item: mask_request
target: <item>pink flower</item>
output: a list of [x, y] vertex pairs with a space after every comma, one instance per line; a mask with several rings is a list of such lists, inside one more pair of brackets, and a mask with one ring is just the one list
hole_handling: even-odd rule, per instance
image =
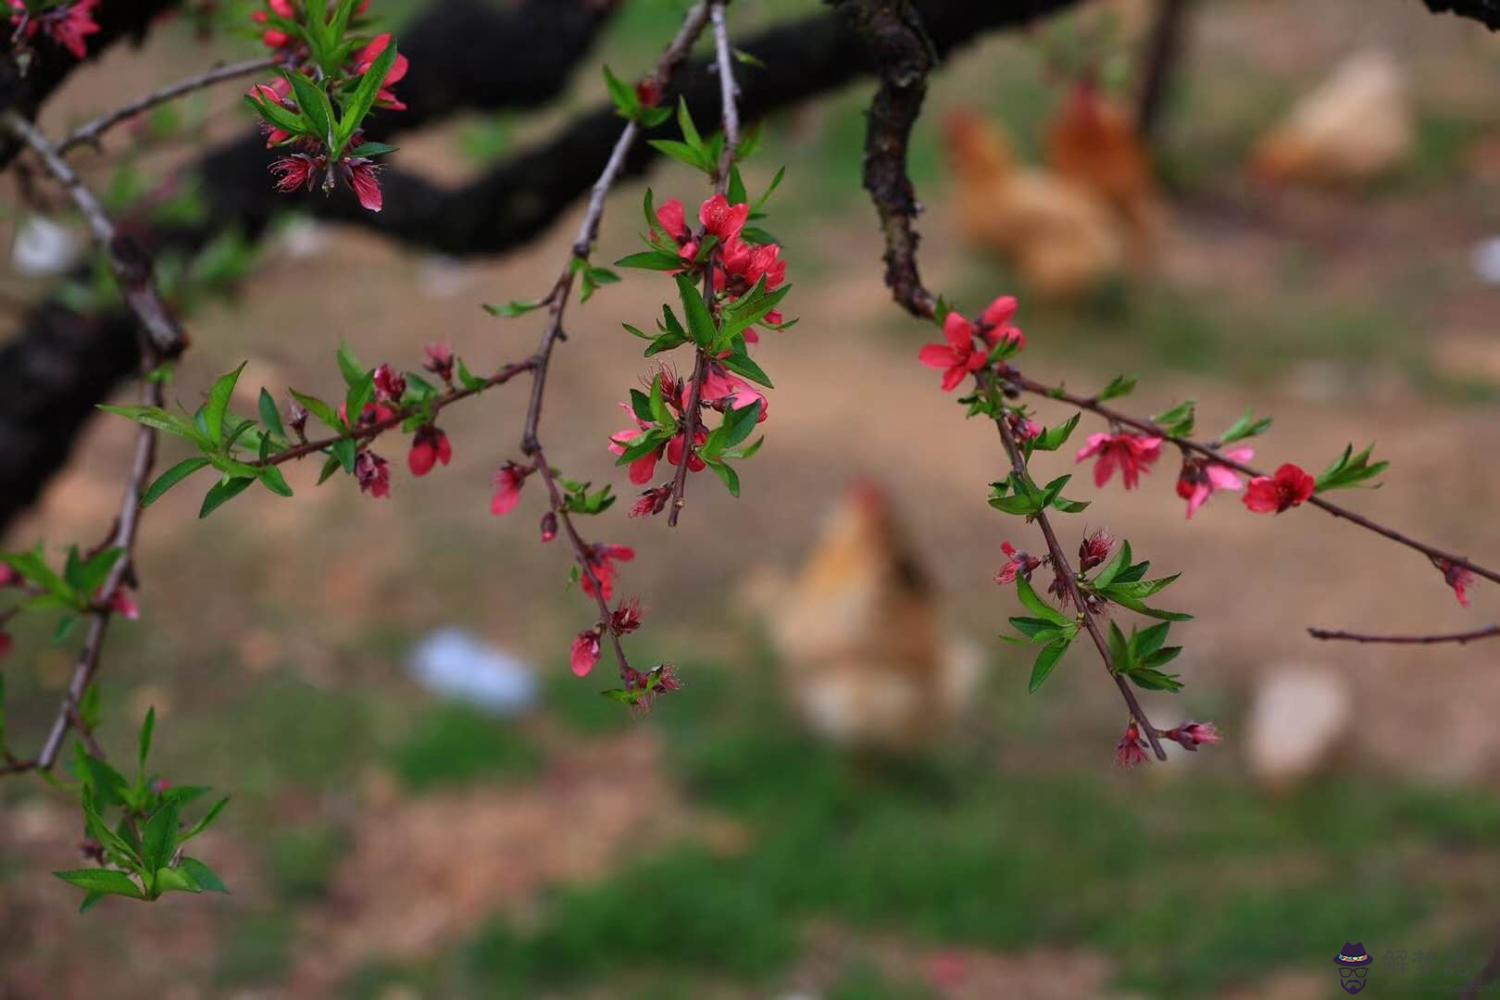
[[296, 12], [290, 0], [268, 0], [267, 5], [272, 13], [283, 19], [292, 20], [296, 18]]
[[1444, 575], [1445, 582], [1452, 588], [1460, 605], [1466, 608], [1470, 606], [1467, 589], [1473, 582], [1474, 578], [1472, 572], [1445, 559], [1435, 559], [1434, 563]]
[[1201, 723], [1189, 721], [1165, 734], [1167, 738], [1174, 740], [1187, 749], [1196, 751], [1199, 745], [1216, 744], [1222, 741], [1222, 735], [1214, 723]]
[[1115, 751], [1115, 762], [1118, 767], [1129, 768], [1146, 763], [1148, 759], [1145, 743], [1140, 734], [1136, 724], [1132, 721], [1127, 727], [1123, 736], [1117, 745]]
[[1007, 559], [995, 576], [994, 581], [1000, 585], [1008, 585], [1014, 582], [1018, 575], [1029, 579], [1031, 572], [1041, 564], [1041, 560], [1023, 551], [1017, 551], [1009, 541], [1002, 542], [1002, 551]]
[[671, 489], [668, 485], [644, 491], [639, 497], [629, 512], [631, 518], [653, 516], [662, 512], [671, 496]]
[[1113, 545], [1113, 540], [1104, 529], [1099, 529], [1090, 534], [1081, 542], [1079, 550], [1079, 571], [1083, 572], [1102, 564], [1107, 560]]
[[356, 459], [354, 472], [361, 491], [367, 493], [373, 498], [388, 498], [390, 494], [389, 479], [389, 468], [386, 460], [372, 452], [367, 450], [359, 453]]
[[1279, 467], [1273, 477], [1262, 476], [1252, 479], [1245, 491], [1243, 501], [1248, 510], [1258, 513], [1279, 513], [1303, 503], [1313, 495], [1316, 483], [1313, 477], [1294, 464], [1286, 463]]
[[690, 235], [687, 227], [684, 207], [681, 201], [674, 198], [657, 207], [656, 218], [662, 229], [680, 245], [686, 242]]
[[1095, 486], [1102, 487], [1108, 483], [1118, 466], [1126, 490], [1137, 487], [1141, 475], [1159, 458], [1162, 439], [1127, 433], [1112, 434], [1096, 433], [1088, 438], [1084, 448], [1077, 453], [1076, 461], [1080, 463], [1097, 456], [1094, 474]]
[[[1186, 517], [1190, 519], [1215, 491], [1239, 491], [1243, 484], [1240, 474], [1228, 466], [1204, 457], [1185, 459], [1176, 488], [1179, 496], [1187, 501]], [[1243, 464], [1254, 458], [1254, 449], [1246, 447], [1226, 451], [1222, 453], [1226, 459]]]
[[550, 542], [556, 537], [558, 525], [556, 511], [549, 510], [544, 513], [540, 523], [539, 530], [540, 540], [544, 543]]
[[748, 219], [750, 208], [748, 204], [730, 205], [726, 197], [719, 193], [701, 204], [699, 215], [700, 222], [704, 227], [706, 234], [716, 236], [722, 245], [739, 238]]
[[425, 357], [423, 366], [425, 370], [439, 376], [445, 382], [452, 382], [455, 359], [450, 349], [445, 345], [438, 343], [428, 344], [424, 349]]
[[[763, 393], [744, 380], [721, 371], [716, 366], [710, 368], [705, 377], [701, 392], [701, 400], [712, 405], [723, 403], [722, 410], [737, 410], [760, 403], [762, 407], [757, 422], [764, 422], [768, 414], [768, 402]], [[684, 410], [688, 401], [684, 401]]]
[[407, 386], [405, 377], [395, 372], [386, 364], [382, 364], [375, 369], [373, 376], [373, 383], [378, 399], [388, 402], [398, 403], [405, 392]]
[[602, 544], [593, 545], [587, 557], [588, 565], [591, 573], [583, 573], [581, 580], [581, 586], [586, 595], [593, 596], [595, 592], [593, 580], [598, 579], [599, 593], [606, 602], [612, 599], [613, 583], [617, 573], [614, 562], [627, 562], [633, 560], [635, 554], [634, 550], [625, 546]]
[[110, 608], [117, 614], [129, 620], [137, 620], [139, 616], [139, 609], [128, 589], [121, 585], [115, 591], [110, 601]]
[[956, 388], [969, 374], [980, 370], [985, 366], [987, 351], [976, 349], [973, 341], [974, 327], [966, 318], [956, 312], [950, 312], [944, 322], [943, 333], [947, 344], [930, 344], [923, 347], [919, 353], [919, 361], [927, 367], [944, 372], [941, 384], [942, 391], [949, 392]]
[[[708, 436], [707, 431], [700, 426], [695, 433], [694, 449], [689, 457], [688, 464], [689, 471], [694, 472], [702, 471], [707, 466], [699, 456], [698, 450], [706, 441]], [[685, 433], [679, 433], [670, 440], [666, 448], [666, 456], [669, 463], [675, 466], [681, 466], [685, 449]]]
[[378, 166], [367, 158], [361, 157], [345, 157], [342, 162], [345, 179], [355, 193], [361, 206], [370, 212], [380, 212], [384, 206], [378, 178]]
[[1018, 300], [1013, 296], [1001, 296], [994, 300], [981, 314], [980, 329], [982, 336], [992, 348], [1003, 342], [1013, 346], [1018, 350], [1024, 348], [1026, 342], [1023, 332], [1010, 322], [1018, 310]]
[[[654, 477], [656, 466], [665, 451], [665, 446], [660, 446], [631, 462], [628, 475], [631, 482], [640, 485], [647, 483]], [[641, 437], [649, 426], [637, 418], [637, 428], [628, 428], [611, 436], [608, 450], [614, 455], [619, 456], [624, 454], [631, 442]], [[629, 406], [622, 403], [621, 407], [631, 412]]]
[[600, 640], [600, 629], [596, 626], [595, 628], [579, 633], [572, 644], [570, 659], [571, 669], [574, 675], [581, 678], [587, 676], [598, 662], [601, 653]]
[[654, 75], [639, 81], [635, 86], [635, 94], [641, 105], [648, 108], [658, 106], [663, 96], [663, 87]]
[[86, 37], [100, 31], [99, 25], [93, 20], [92, 13], [100, 0], [77, 0], [73, 3], [54, 7], [34, 14], [29, 12], [23, 0], [9, 0], [12, 11], [11, 21], [20, 36], [31, 40], [39, 31], [65, 49], [76, 59], [81, 60], [87, 55]]
[[518, 503], [521, 489], [527, 476], [533, 470], [518, 465], [508, 460], [495, 474], [493, 478], [494, 493], [490, 509], [492, 516], [502, 516], [510, 512]]
[[447, 436], [442, 430], [427, 424], [416, 431], [408, 457], [409, 470], [416, 477], [426, 476], [439, 463], [446, 466], [450, 463], [452, 454], [451, 445]]
[[317, 160], [307, 154], [295, 153], [273, 161], [268, 169], [276, 175], [275, 188], [282, 193], [290, 193], [300, 190], [312, 190], [319, 165]]
[[610, 620], [610, 628], [617, 635], [625, 635], [637, 630], [641, 625], [642, 619], [638, 599], [633, 598], [628, 601], [624, 601], [612, 612]]
[[292, 43], [292, 36], [283, 31], [272, 29], [263, 33], [261, 37], [263, 44], [267, 47], [273, 49], [287, 48]]
[[0, 564], [0, 588], [19, 586], [23, 584], [23, 578], [17, 571], [7, 564]]
[[1016, 413], [1008, 413], [1007, 420], [1012, 431], [1019, 442], [1024, 443], [1034, 440], [1042, 435], [1042, 428], [1033, 421]]
[[[780, 256], [781, 248], [777, 243], [753, 246], [735, 238], [724, 245], [721, 252], [721, 261], [727, 283], [726, 288], [731, 294], [740, 295], [751, 289], [764, 277], [766, 291], [773, 291], [785, 283], [786, 263]], [[774, 325], [779, 321], [768, 318], [768, 322]]]
[[[406, 110], [407, 106], [396, 98], [390, 88], [404, 78], [410, 66], [406, 56], [398, 53], [377, 94], [377, 106], [399, 111]], [[385, 33], [376, 37], [355, 56], [355, 73], [362, 76], [372, 68], [375, 62], [388, 47], [392, 39], [391, 34]]]

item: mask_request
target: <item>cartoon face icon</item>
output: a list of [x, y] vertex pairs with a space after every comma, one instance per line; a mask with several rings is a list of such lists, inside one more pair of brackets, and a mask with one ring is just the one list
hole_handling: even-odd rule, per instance
[[1340, 950], [1334, 961], [1338, 967], [1340, 987], [1345, 992], [1351, 995], [1359, 994], [1365, 987], [1370, 965], [1374, 962], [1362, 943], [1352, 943], [1346, 942]]
[[1366, 977], [1368, 973], [1368, 968], [1359, 968], [1341, 967], [1339, 971], [1341, 988], [1351, 995], [1360, 993], [1366, 985]]

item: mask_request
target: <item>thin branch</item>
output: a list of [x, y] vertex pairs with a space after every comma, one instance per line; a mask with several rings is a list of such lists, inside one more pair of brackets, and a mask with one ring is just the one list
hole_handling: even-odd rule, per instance
[[[150, 257], [133, 241], [119, 236], [99, 202], [38, 129], [12, 110], [0, 119], [13, 134], [32, 148], [52, 176], [65, 188], [87, 220], [119, 283], [126, 303], [138, 322], [142, 380], [141, 399], [144, 406], [159, 407], [165, 402], [162, 382], [148, 376], [164, 359], [178, 355], [186, 344], [185, 335], [168, 313], [155, 288]], [[88, 628], [64, 701], [34, 766], [38, 770], [52, 769], [69, 729], [76, 729], [95, 755], [102, 755], [79, 714], [83, 698], [98, 671], [105, 636], [114, 613], [113, 600], [125, 584], [134, 579], [134, 547], [138, 531], [141, 499], [153, 466], [156, 452], [156, 430], [143, 425], [138, 429], [134, 456], [109, 546], [123, 550], [97, 593]]]
[[219, 66], [141, 97], [94, 119], [73, 131], [57, 145], [57, 153], [62, 156], [80, 144], [96, 144], [102, 134], [117, 125], [134, 117], [142, 112], [197, 90], [205, 88], [226, 80], [261, 72], [276, 65], [275, 58], [261, 58]]
[[86, 220], [115, 277], [127, 307], [137, 320], [151, 354], [162, 360], [176, 357], [186, 345], [186, 336], [159, 296], [155, 284], [151, 257], [133, 238], [119, 234], [98, 200], [40, 131], [30, 122], [14, 111], [6, 111], [0, 117], [0, 124], [32, 149], [48, 171], [66, 190]]
[[[1132, 416], [1102, 404], [1096, 398], [1078, 396], [1058, 387], [1048, 386], [1014, 372], [1005, 376], [1007, 383], [1020, 390], [1066, 403], [1078, 409], [1094, 413], [1115, 423], [1167, 441], [1186, 451], [1208, 457], [1215, 463], [1253, 477], [1266, 475], [1254, 468], [1226, 457], [1213, 445], [1169, 434], [1154, 422]], [[1318, 496], [1312, 496], [1307, 503], [1328, 513], [1425, 555], [1431, 560], [1442, 560], [1499, 584], [1500, 573], [1416, 539]]]
[[862, 182], [876, 208], [885, 242], [885, 280], [897, 303], [918, 318], [932, 318], [937, 300], [923, 285], [916, 258], [919, 241], [913, 222], [921, 210], [907, 168], [911, 135], [924, 103], [927, 77], [937, 63], [937, 53], [915, 10], [904, 0], [843, 1], [838, 12], [849, 22], [878, 60], [880, 85], [869, 109]]
[[1492, 625], [1479, 629], [1465, 632], [1441, 634], [1398, 634], [1376, 635], [1318, 628], [1307, 628], [1309, 635], [1318, 640], [1337, 640], [1367, 643], [1406, 645], [1430, 645], [1450, 643], [1461, 644], [1500, 636], [1500, 626]]
[[[710, 5], [720, 90], [721, 120], [724, 136], [724, 144], [715, 177], [715, 194], [723, 196], [727, 192], [740, 140], [740, 122], [737, 102], [738, 90], [733, 70], [734, 57], [726, 23], [725, 8], [730, 0], [716, 0]], [[696, 450], [696, 436], [701, 425], [702, 390], [708, 371], [708, 359], [702, 348], [696, 348], [687, 406], [684, 412], [683, 454], [673, 481], [668, 522], [668, 527], [676, 527], [685, 498], [688, 473]], [[717, 318], [718, 309], [713, 278], [723, 248], [716, 245], [710, 252], [705, 265], [704, 292], [705, 302]], [[701, 240], [704, 234], [701, 226], [694, 239]]]
[[[611, 610], [594, 567], [593, 548], [581, 537], [565, 504], [563, 493], [547, 460], [539, 433], [551, 356], [558, 342], [566, 338], [563, 321], [580, 262], [587, 262], [596, 240], [608, 193], [623, 171], [626, 159], [640, 130], [635, 122], [629, 122], [621, 132], [603, 170], [592, 188], [588, 206], [567, 261], [546, 298], [547, 322], [535, 355], [530, 361], [533, 383], [521, 440], [522, 451], [531, 458], [534, 471], [540, 475], [548, 491], [550, 508], [568, 534], [581, 575], [587, 580], [599, 610], [601, 629], [609, 634], [621, 676], [628, 681], [634, 675], [619, 637], [611, 626]], [[677, 34], [660, 58], [653, 74], [657, 82], [666, 83], [683, 62], [708, 21], [709, 0], [700, 0], [687, 14]]]
[[[1054, 572], [1066, 585], [1068, 594], [1077, 609], [1102, 661], [1117, 687], [1131, 715], [1143, 732], [1158, 760], [1166, 760], [1166, 754], [1158, 738], [1158, 731], [1148, 719], [1126, 678], [1119, 674], [1111, 656], [1107, 640], [1078, 583], [1077, 576], [1070, 564], [1046, 513], [1037, 512], [1034, 519], [1042, 531], [1049, 551]], [[1006, 419], [1002, 416], [994, 421], [1015, 474], [1023, 479], [1029, 476], [1025, 460]], [[990, 384], [976, 376], [982, 387]]]
[[[357, 426], [345, 433], [305, 442], [259, 461], [245, 463], [254, 468], [278, 465], [303, 458], [311, 454], [323, 452], [345, 440], [358, 442], [370, 440], [399, 425], [413, 415], [424, 410], [420, 404], [398, 409], [393, 415], [377, 421]], [[471, 388], [453, 389], [433, 399], [426, 410], [434, 416], [448, 406], [481, 393], [490, 388], [505, 384], [517, 375], [533, 369], [537, 359], [529, 358], [522, 361], [507, 365]]]

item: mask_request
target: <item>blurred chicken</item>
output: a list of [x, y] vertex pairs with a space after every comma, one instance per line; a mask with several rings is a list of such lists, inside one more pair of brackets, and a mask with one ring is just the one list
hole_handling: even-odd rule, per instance
[[1393, 57], [1381, 51], [1365, 51], [1346, 58], [1320, 86], [1300, 100], [1284, 120], [1257, 143], [1252, 164], [1256, 175], [1267, 181], [1340, 187], [1357, 186], [1381, 177], [1408, 159], [1414, 149], [1414, 117], [1405, 76]]
[[1138, 134], [1132, 113], [1104, 95], [1093, 81], [1085, 78], [1072, 86], [1045, 138], [1046, 165], [1059, 175], [1099, 195], [1109, 203], [1125, 227], [1133, 251], [1147, 253], [1161, 225], [1161, 208], [1149, 156]]
[[953, 723], [972, 696], [980, 669], [977, 649], [945, 640], [934, 590], [893, 516], [888, 499], [876, 485], [856, 483], [830, 515], [815, 550], [794, 579], [765, 583], [762, 599], [772, 642], [781, 660], [789, 697], [806, 724], [820, 735], [842, 746], [903, 751], [934, 740]]
[[1050, 299], [1069, 299], [1087, 292], [1120, 269], [1124, 256], [1120, 229], [1105, 198], [1084, 186], [1047, 170], [1019, 166], [1000, 128], [969, 111], [956, 111], [946, 119], [946, 137], [956, 181], [955, 209], [965, 243], [992, 251], [1016, 267], [1027, 286], [1037, 294]]

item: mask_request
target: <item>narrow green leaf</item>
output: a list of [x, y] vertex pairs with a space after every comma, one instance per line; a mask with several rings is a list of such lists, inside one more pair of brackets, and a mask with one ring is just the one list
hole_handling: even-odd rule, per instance
[[71, 884], [93, 893], [127, 896], [131, 898], [142, 899], [144, 895], [136, 884], [123, 872], [108, 869], [96, 868], [53, 872], [55, 876]]
[[245, 491], [257, 479], [246, 477], [235, 477], [217, 484], [209, 490], [205, 496], [198, 515], [200, 519], [206, 518], [222, 505]]
[[142, 508], [149, 507], [174, 486], [193, 474], [211, 464], [207, 458], [196, 457], [187, 459], [173, 466], [154, 480], [142, 496], [141, 503]]
[[1039, 689], [1054, 669], [1069, 645], [1068, 641], [1059, 641], [1048, 645], [1040, 651], [1035, 661], [1028, 686], [1028, 693], [1034, 693]]
[[184, 856], [179, 862], [179, 870], [186, 872], [202, 890], [227, 894], [229, 891], [220, 878], [207, 865], [195, 858]]

